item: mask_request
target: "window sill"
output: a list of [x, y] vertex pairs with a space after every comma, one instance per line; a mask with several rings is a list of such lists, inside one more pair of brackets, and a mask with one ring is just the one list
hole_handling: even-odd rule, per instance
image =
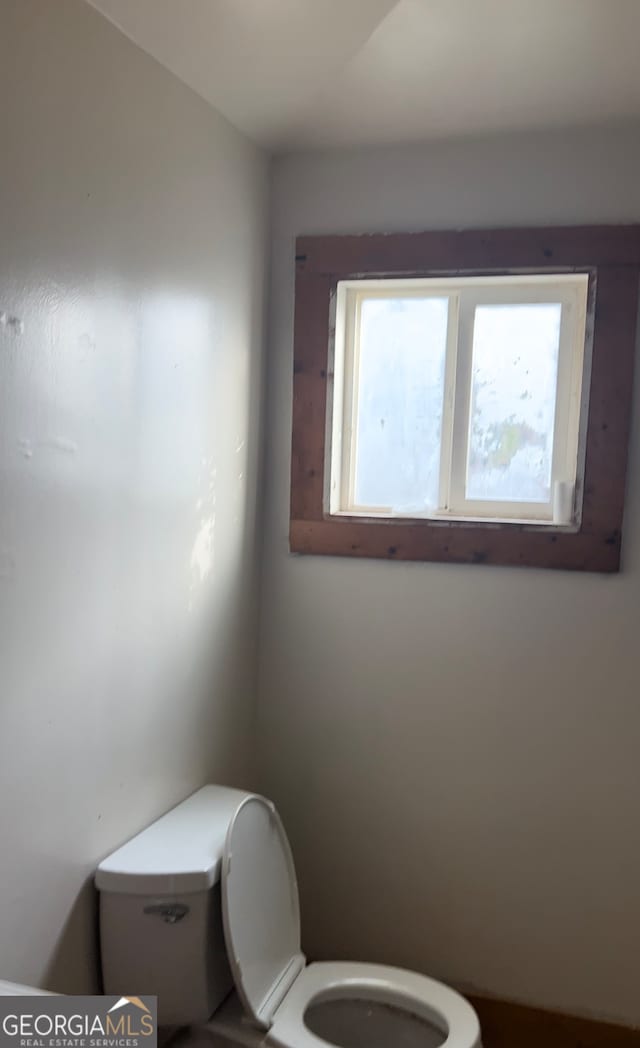
[[601, 533], [597, 526], [583, 519], [578, 531], [577, 525], [555, 525], [514, 522], [477, 522], [442, 520], [416, 520], [405, 518], [382, 519], [334, 516], [320, 520], [292, 519], [290, 525], [290, 549], [292, 553], [397, 560], [537, 567], [609, 573], [619, 571], [621, 536], [619, 529]]
[[541, 528], [562, 533], [576, 533], [581, 526], [575, 521], [561, 522], [540, 518], [475, 517], [467, 515], [462, 516], [446, 513], [405, 515], [401, 513], [373, 513], [365, 511], [349, 510], [347, 511], [338, 511], [325, 515], [324, 519], [328, 521], [350, 521], [396, 525], [429, 524], [436, 526], [465, 526], [469, 525], [493, 528], [513, 527], [526, 528]]

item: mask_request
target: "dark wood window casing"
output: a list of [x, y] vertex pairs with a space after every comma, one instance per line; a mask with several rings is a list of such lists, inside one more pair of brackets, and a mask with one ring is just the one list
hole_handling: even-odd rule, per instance
[[[640, 273], [640, 226], [595, 226], [340, 236], [301, 236], [296, 241], [296, 261], [290, 547], [294, 553], [427, 561], [516, 565], [605, 572], [619, 571]], [[390, 518], [331, 516], [325, 504], [327, 392], [330, 362], [332, 303], [341, 280], [389, 277], [433, 277], [588, 271], [591, 279], [587, 337], [591, 339], [591, 369], [588, 412], [583, 435], [584, 464], [579, 525], [571, 527], [513, 522], [477, 522]]]

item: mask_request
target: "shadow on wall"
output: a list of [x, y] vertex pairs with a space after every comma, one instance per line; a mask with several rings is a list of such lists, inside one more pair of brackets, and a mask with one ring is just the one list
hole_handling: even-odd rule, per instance
[[101, 992], [101, 977], [96, 946], [98, 940], [98, 894], [95, 888], [92, 874], [84, 883], [67, 916], [41, 980], [43, 987], [64, 994], [88, 994]]

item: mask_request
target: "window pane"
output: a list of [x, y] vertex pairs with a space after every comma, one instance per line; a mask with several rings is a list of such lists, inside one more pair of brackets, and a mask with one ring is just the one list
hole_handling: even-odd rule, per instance
[[356, 506], [388, 506], [399, 512], [422, 512], [438, 505], [440, 451], [448, 313], [448, 298], [366, 298], [361, 305], [359, 372], [354, 495]]
[[550, 502], [551, 475], [561, 313], [561, 303], [536, 304], [478, 306], [475, 311], [469, 448], [466, 495], [468, 499], [486, 500]]

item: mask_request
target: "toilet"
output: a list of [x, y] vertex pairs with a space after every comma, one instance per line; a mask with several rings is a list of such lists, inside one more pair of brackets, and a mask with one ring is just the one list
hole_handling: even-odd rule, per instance
[[375, 964], [336, 962], [307, 962], [302, 952], [297, 882], [289, 843], [274, 804], [258, 795], [224, 787], [205, 786], [100, 863], [95, 878], [100, 897], [100, 935], [105, 994], [157, 995], [159, 1024], [197, 1027], [197, 1044], [203, 1035], [224, 1038], [224, 1044], [283, 1048], [435, 1048], [480, 1048], [480, 1027], [475, 1011], [461, 995], [439, 982], [412, 971]]

